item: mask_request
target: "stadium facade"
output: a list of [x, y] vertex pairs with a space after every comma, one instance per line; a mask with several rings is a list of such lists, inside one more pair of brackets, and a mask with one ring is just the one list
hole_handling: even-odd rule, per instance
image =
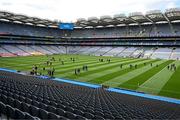
[[169, 9], [164, 14], [157, 10], [150, 11], [145, 15], [139, 12], [131, 13], [128, 17], [122, 14], [116, 15], [115, 14], [113, 18], [109, 16], [101, 16], [100, 19], [93, 17], [88, 18], [88, 20], [82, 18], [78, 19], [75, 24], [74, 30], [60, 30], [58, 27], [59, 23], [57, 22], [21, 15], [0, 11], [0, 25], [1, 51], [0, 56], [17, 56], [21, 55], [25, 56], [28, 55], [51, 54], [65, 53], [76, 54], [84, 54], [102, 56], [117, 56], [124, 57], [147, 58], [172, 59], [179, 59], [180, 55], [179, 43], [180, 35], [180, 10], [176, 8], [173, 9]]

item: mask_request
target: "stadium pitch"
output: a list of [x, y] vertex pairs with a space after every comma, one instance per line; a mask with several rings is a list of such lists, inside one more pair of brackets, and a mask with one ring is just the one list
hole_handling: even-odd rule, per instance
[[[30, 72], [35, 65], [37, 66], [37, 72], [43, 75], [48, 75], [47, 71], [54, 68], [55, 72], [54, 73], [54, 77], [64, 78], [69, 79], [96, 84], [101, 84], [106, 85], [112, 87], [118, 87], [132, 90], [141, 91], [147, 93], [180, 99], [180, 61], [170, 60], [146, 59], [125, 58], [109, 57], [88, 56], [84, 55], [51, 55], [47, 56], [32, 56], [22, 57], [0, 58], [1, 68], [6, 68], [13, 69], [21, 71], [26, 71]], [[48, 60], [49, 62], [48, 64], [53, 64], [51, 65], [47, 65], [47, 62]]]

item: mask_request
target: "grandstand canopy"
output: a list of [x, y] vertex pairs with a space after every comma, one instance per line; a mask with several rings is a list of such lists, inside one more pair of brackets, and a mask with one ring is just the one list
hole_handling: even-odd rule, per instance
[[156, 22], [164, 21], [168, 21], [168, 19], [166, 19], [165, 15], [163, 13], [162, 14], [160, 10], [151, 10], [153, 11], [149, 11], [146, 13], [146, 17], [150, 19], [151, 21]]
[[145, 16], [140, 12], [133, 12], [135, 13], [130, 13], [129, 15], [129, 19], [131, 19], [135, 22], [140, 23], [153, 22], [149, 19], [145, 17], [147, 16]]
[[25, 15], [21, 15], [8, 12], [2, 11], [0, 11], [0, 20], [3, 21], [16, 22], [20, 23], [33, 25], [38, 26], [44, 26], [46, 27], [51, 26], [49, 27], [53, 26], [58, 27], [58, 22], [52, 21], [46, 19], [42, 19], [35, 17], [30, 17]]
[[117, 26], [115, 25], [123, 24], [127, 25], [136, 23], [137, 24], [151, 23], [154, 24], [161, 22], [167, 22], [171, 23], [171, 22], [179, 20], [180, 22], [180, 9], [178, 8], [171, 8], [173, 9], [169, 9], [164, 13], [163, 14], [160, 10], [156, 10], [148, 11], [145, 15], [140, 12], [134, 12], [129, 14], [129, 16], [127, 16], [123, 14], [117, 14], [112, 17], [107, 15], [103, 16], [102, 16], [98, 19], [99, 18], [95, 17], [88, 18], [88, 20], [82, 18], [80, 18], [84, 20], [83, 21], [78, 19], [76, 23], [75, 22], [76, 27], [84, 27], [91, 26], [93, 27], [102, 26], [106, 27], [110, 25]]
[[[148, 11], [145, 15], [140, 12], [135, 12], [131, 13], [127, 16], [124, 14], [115, 14], [113, 17], [108, 15], [101, 16], [100, 18], [94, 17], [89, 17], [88, 19], [82, 18], [77, 19], [77, 20], [74, 24], [75, 28], [88, 28], [99, 27], [118, 26], [122, 24], [126, 25], [135, 24], [142, 25], [140, 24], [149, 23], [155, 24], [161, 22], [169, 22], [167, 23], [176, 22], [180, 22], [180, 8], [170, 8], [172, 9], [167, 9], [165, 13], [163, 13], [159, 10], [156, 10]], [[36, 17], [31, 17], [24, 15], [16, 14], [4, 11], [0, 11], [0, 21], [4, 21], [16, 23], [31, 25], [37, 26], [52, 27], [57, 27], [58, 29], [59, 22], [57, 21], [53, 21], [45, 19], [41, 19]]]
[[92, 26], [98, 26], [99, 19], [96, 17], [89, 17], [88, 19], [88, 23]]
[[180, 8], [174, 8], [166, 10], [165, 15], [170, 21], [173, 21], [180, 20]]

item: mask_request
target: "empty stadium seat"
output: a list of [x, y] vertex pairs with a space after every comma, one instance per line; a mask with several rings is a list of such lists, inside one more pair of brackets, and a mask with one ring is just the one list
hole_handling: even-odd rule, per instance
[[0, 113], [8, 116], [6, 118], [17, 119], [68, 119], [105, 119], [167, 119], [176, 119], [180, 118], [180, 109], [179, 105], [165, 102], [138, 97], [122, 94], [111, 92], [104, 89], [99, 88], [97, 89], [65, 83], [49, 80], [43, 80], [39, 78], [21, 75], [13, 73], [8, 72], [0, 71], [0, 76], [2, 76], [0, 82]]
[[20, 109], [15, 109], [15, 119], [25, 119], [25, 113], [19, 110]]

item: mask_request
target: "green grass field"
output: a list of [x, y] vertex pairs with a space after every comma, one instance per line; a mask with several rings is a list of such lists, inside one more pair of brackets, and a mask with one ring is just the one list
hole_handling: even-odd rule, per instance
[[[42, 68], [45, 67], [49, 70], [49, 66], [45, 65], [46, 61], [52, 57], [53, 57], [57, 60], [51, 66], [55, 68], [55, 77], [71, 79], [96, 84], [100, 84], [107, 85], [113, 87], [118, 87], [123, 88], [140, 91], [147, 93], [164, 96], [176, 98], [180, 99], [180, 61], [168, 60], [161, 60], [139, 59], [126, 58], [106, 57], [86, 56], [80, 55], [53, 55], [48, 57], [46, 56], [34, 56], [22, 57], [4, 58], [0, 58], [0, 67], [5, 68], [14, 69], [22, 71], [31, 71], [34, 64], [38, 65], [39, 67], [38, 71], [47, 76], [47, 71], [43, 71]], [[176, 71], [167, 69], [167, 65], [175, 64], [177, 67]], [[74, 70], [80, 67], [81, 71], [79, 75], [75, 75]], [[88, 71], [83, 71], [82, 68], [83, 64], [88, 66]], [[137, 64], [137, 68], [130, 68], [129, 65], [131, 64], [133, 65]], [[63, 66], [59, 60], [60, 57], [62, 61], [65, 61]], [[100, 57], [104, 59], [104, 62], [99, 62]], [[71, 57], [75, 58], [75, 62], [70, 60]], [[109, 64], [106, 60], [110, 58], [111, 62]], [[122, 63], [124, 67], [120, 68], [120, 66]], [[151, 63], [153, 64], [151, 67]]]

